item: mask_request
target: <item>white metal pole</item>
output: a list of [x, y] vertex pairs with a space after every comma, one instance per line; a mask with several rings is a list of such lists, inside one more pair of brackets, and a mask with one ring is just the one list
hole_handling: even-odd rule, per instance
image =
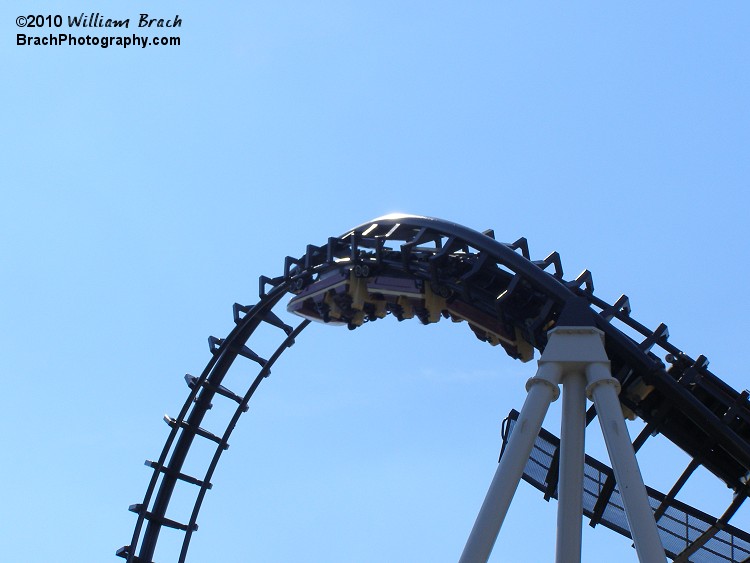
[[527, 382], [527, 396], [514, 428], [460, 559], [458, 563], [484, 563], [488, 560], [509, 507], [550, 404], [559, 396], [558, 384], [561, 372], [560, 364], [540, 362], [536, 376]]
[[581, 559], [583, 483], [585, 456], [585, 412], [586, 402], [585, 391], [586, 381], [582, 372], [576, 370], [564, 375], [562, 381], [563, 393], [559, 469], [556, 556], [556, 563], [580, 563]]
[[586, 372], [588, 383], [587, 392], [594, 402], [610, 459], [612, 463], [617, 485], [623, 500], [624, 508], [640, 563], [665, 563], [666, 557], [643, 481], [624, 419], [618, 396], [619, 382], [611, 376], [608, 362], [597, 362], [587, 365]]

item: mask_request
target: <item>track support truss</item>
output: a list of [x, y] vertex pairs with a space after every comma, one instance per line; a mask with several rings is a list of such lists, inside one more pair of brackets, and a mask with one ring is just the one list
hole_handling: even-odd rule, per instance
[[563, 403], [559, 469], [559, 496], [556, 549], [556, 563], [580, 563], [581, 553], [583, 481], [584, 471], [585, 393], [595, 404], [606, 445], [623, 498], [626, 513], [640, 563], [665, 563], [666, 557], [623, 416], [618, 396], [620, 384], [612, 375], [603, 342], [603, 333], [592, 327], [561, 326], [549, 331], [548, 343], [540, 359], [537, 374], [527, 382], [528, 395], [518, 418], [516, 428], [508, 443], [461, 557], [460, 563], [484, 563], [488, 560], [550, 404], [559, 397], [559, 384], [563, 385]]

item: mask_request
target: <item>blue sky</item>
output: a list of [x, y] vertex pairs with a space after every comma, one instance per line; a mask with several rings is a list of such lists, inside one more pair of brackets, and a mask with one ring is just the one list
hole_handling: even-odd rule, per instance
[[[253, 303], [259, 275], [280, 274], [284, 259], [372, 217], [398, 211], [446, 218], [511, 241], [526, 235], [535, 259], [558, 249], [569, 277], [588, 267], [603, 299], [629, 294], [635, 316], [647, 327], [667, 323], [674, 342], [692, 356], [707, 354], [712, 370], [737, 389], [747, 388], [744, 357], [748, 235], [750, 9], [745, 2], [608, 4], [389, 2], [206, 2], [157, 0], [138, 6], [124, 0], [76, 3], [5, 1], [0, 9], [3, 61], [0, 238], [2, 352], [6, 399], [1, 411], [5, 510], [0, 517], [0, 545], [6, 561], [115, 561], [114, 550], [129, 541], [135, 518], [126, 508], [142, 498], [149, 475], [141, 461], [157, 456], [168, 431], [161, 414], [176, 414], [186, 394], [183, 373], [199, 373], [209, 358], [205, 337], [230, 331], [232, 302]], [[466, 326], [421, 326], [389, 320], [354, 331], [312, 326], [264, 384], [232, 440], [204, 506], [191, 550], [192, 561], [453, 561], [459, 555], [496, 466], [501, 418], [524, 401], [523, 382], [534, 370], [475, 340]], [[94, 11], [108, 17], [137, 19], [142, 9], [157, 17], [182, 16], [181, 47], [17, 47], [15, 18], [29, 12], [71, 15]], [[491, 561], [550, 561], [554, 550], [554, 508], [523, 483]], [[629, 541], [599, 527], [584, 533], [584, 561], [635, 559]], [[644, 458], [645, 482], [667, 489], [687, 462], [666, 443]], [[685, 500], [717, 513], [730, 503], [727, 490], [712, 483]], [[750, 528], [750, 512], [742, 511], [734, 523]], [[172, 561], [167, 541], [158, 562]], [[556, 433], [555, 405], [546, 426]], [[587, 436], [597, 452], [598, 430]]]

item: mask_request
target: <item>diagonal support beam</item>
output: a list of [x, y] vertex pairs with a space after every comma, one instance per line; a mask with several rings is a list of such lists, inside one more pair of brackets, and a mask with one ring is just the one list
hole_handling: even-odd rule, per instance
[[666, 558], [645, 487], [625, 423], [618, 397], [619, 390], [619, 382], [611, 376], [609, 362], [600, 362], [587, 365], [586, 372], [588, 384], [587, 393], [596, 405], [602, 431], [615, 476], [623, 501], [625, 511], [640, 563], [664, 563]]
[[536, 376], [530, 379], [526, 385], [528, 394], [520, 413], [514, 430], [506, 447], [460, 559], [458, 563], [485, 563], [489, 558], [515, 492], [522, 477], [524, 469], [550, 404], [559, 397], [558, 383], [561, 372], [560, 366], [553, 364], [544, 364], [540, 363]]
[[689, 563], [689, 557], [702, 547], [717, 534], [720, 530], [724, 529], [726, 524], [737, 511], [747, 497], [746, 491], [735, 495], [733, 501], [723, 515], [688, 547], [674, 559], [674, 563]]

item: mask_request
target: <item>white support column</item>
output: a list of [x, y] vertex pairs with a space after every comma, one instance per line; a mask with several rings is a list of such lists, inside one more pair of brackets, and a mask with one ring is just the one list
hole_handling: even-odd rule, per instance
[[586, 382], [582, 371], [572, 371], [562, 377], [563, 392], [559, 467], [556, 558], [556, 563], [580, 563], [581, 558], [583, 482], [585, 458], [585, 417], [586, 401], [585, 390]]
[[586, 368], [588, 384], [587, 393], [594, 402], [618, 487], [623, 500], [624, 508], [640, 563], [665, 563], [666, 557], [659, 535], [657, 527], [627, 429], [618, 397], [619, 382], [610, 375], [609, 362], [590, 363]]
[[528, 394], [469, 537], [460, 559], [458, 563], [485, 563], [489, 557], [518, 485], [549, 406], [559, 395], [558, 383], [561, 373], [560, 365], [553, 363], [544, 364], [540, 361], [536, 376], [528, 381], [526, 386]]
[[550, 404], [559, 396], [558, 383], [563, 382], [564, 394], [561, 436], [558, 523], [556, 563], [580, 563], [581, 544], [585, 427], [585, 393], [594, 401], [628, 520], [640, 563], [666, 563], [666, 558], [625, 423], [618, 397], [619, 383], [611, 376], [601, 331], [592, 327], [558, 327], [548, 332], [548, 343], [540, 359], [537, 374], [526, 383], [528, 394], [461, 557], [459, 563], [486, 563], [490, 555]]

